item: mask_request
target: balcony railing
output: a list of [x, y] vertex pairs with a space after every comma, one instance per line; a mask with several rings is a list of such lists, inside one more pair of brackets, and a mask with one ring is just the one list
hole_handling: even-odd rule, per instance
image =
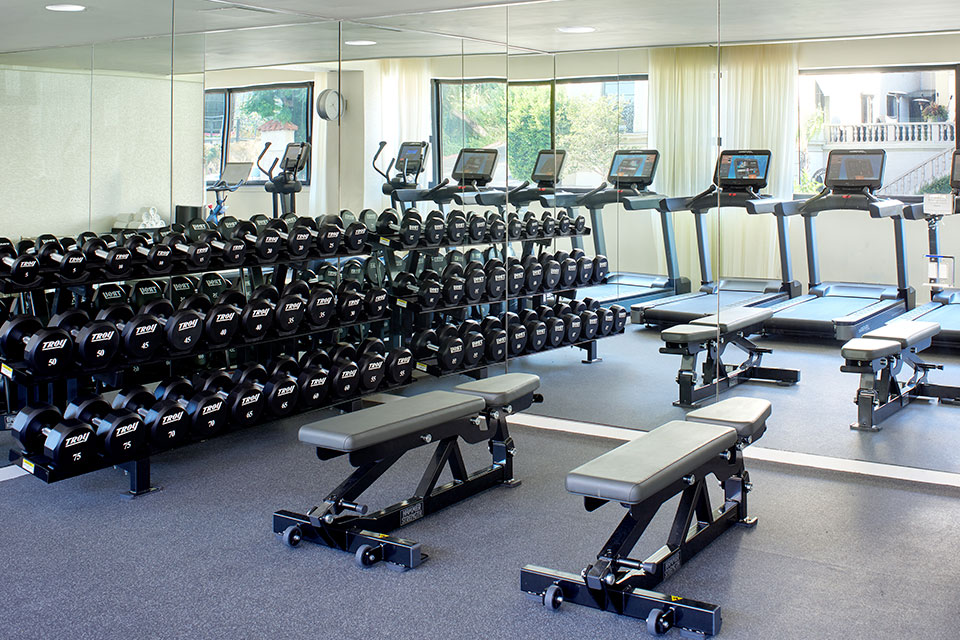
[[914, 167], [885, 185], [880, 192], [892, 195], [909, 195], [916, 194], [924, 186], [938, 179], [950, 174], [954, 148], [947, 148]]
[[865, 143], [887, 144], [896, 143], [953, 143], [956, 139], [956, 128], [953, 122], [894, 122], [892, 123], [857, 124], [834, 124], [828, 125], [828, 143], [850, 144]]

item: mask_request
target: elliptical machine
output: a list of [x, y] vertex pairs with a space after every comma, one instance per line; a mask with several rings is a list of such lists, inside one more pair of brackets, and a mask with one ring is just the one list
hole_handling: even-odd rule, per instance
[[[275, 158], [269, 169], [265, 169], [261, 162], [271, 145], [268, 140], [257, 160], [257, 167], [269, 177], [264, 186], [266, 191], [272, 195], [273, 207], [273, 218], [279, 218], [283, 215], [296, 213], [296, 194], [302, 190], [302, 183], [298, 180], [297, 175], [305, 167], [311, 148], [310, 144], [305, 142], [299, 142], [288, 143], [282, 158]], [[282, 171], [274, 177], [273, 172], [279, 163]]]
[[[385, 179], [382, 188], [383, 194], [391, 197], [391, 204], [394, 209], [401, 210], [400, 204], [396, 196], [396, 191], [400, 189], [417, 189], [419, 176], [423, 168], [425, 155], [428, 147], [428, 142], [401, 142], [397, 157], [392, 159], [384, 172], [377, 165], [377, 161], [387, 143], [382, 140], [372, 162], [373, 169]], [[390, 172], [396, 167], [397, 173], [391, 177]]]

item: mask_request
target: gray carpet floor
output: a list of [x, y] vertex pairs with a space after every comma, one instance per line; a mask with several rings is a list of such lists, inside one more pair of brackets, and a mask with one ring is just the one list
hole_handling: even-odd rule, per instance
[[[517, 428], [519, 488], [497, 488], [405, 528], [402, 535], [420, 541], [432, 558], [417, 570], [401, 574], [380, 566], [360, 571], [349, 555], [306, 543], [295, 550], [284, 546], [271, 532], [271, 512], [277, 508], [308, 508], [348, 472], [344, 459], [320, 463], [310, 448], [296, 442], [297, 419], [228, 435], [155, 458], [154, 478], [165, 490], [129, 502], [118, 497], [124, 478], [110, 469], [47, 486], [28, 476], [0, 483], [1, 533], [6, 543], [0, 628], [40, 638], [261, 638], [268, 637], [369, 638], [645, 638], [642, 622], [573, 606], [552, 613], [524, 598], [518, 589], [518, 569], [527, 562], [575, 572], [590, 561], [623, 512], [611, 504], [590, 515], [563, 488], [564, 472], [614, 446], [612, 441]], [[722, 605], [724, 639], [815, 638], [821, 639], [954, 638], [960, 621], [956, 603], [960, 557], [951, 553], [960, 524], [960, 493], [754, 464], [750, 511], [761, 519], [758, 528], [730, 530], [663, 585], [664, 591]], [[388, 483], [392, 490], [373, 492], [371, 505], [399, 496], [401, 483], [413, 484], [428, 448], [409, 457]], [[656, 519], [640, 552], [651, 552], [663, 541], [670, 513]], [[483, 460], [486, 448], [481, 444], [466, 455], [468, 462]]]

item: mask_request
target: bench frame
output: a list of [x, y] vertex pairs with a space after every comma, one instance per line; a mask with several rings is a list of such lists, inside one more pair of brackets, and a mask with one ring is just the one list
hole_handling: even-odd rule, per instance
[[[800, 381], [800, 372], [796, 369], [762, 367], [762, 356], [772, 351], [753, 342], [747, 337], [761, 330], [762, 322], [748, 327], [712, 338], [706, 341], [681, 343], [669, 342], [658, 350], [662, 353], [681, 355], [681, 363], [676, 380], [679, 386], [679, 399], [672, 404], [682, 407], [696, 407], [702, 400], [713, 397], [742, 383], [753, 380], [771, 381], [787, 387]], [[723, 363], [723, 355], [727, 347], [733, 345], [746, 354], [745, 359], [735, 366]], [[698, 384], [697, 366], [700, 352], [707, 354], [701, 368], [702, 382]]]
[[[932, 344], [932, 337], [913, 344], [896, 354], [865, 361], [846, 359], [840, 371], [860, 374], [860, 384], [853, 402], [857, 405], [857, 421], [850, 424], [850, 429], [875, 432], [881, 429], [879, 423], [906, 406], [915, 399], [925, 397], [938, 399], [941, 403], [960, 404], [960, 387], [929, 383], [928, 378], [929, 371], [937, 369], [942, 370], [944, 365], [926, 362], [918, 354]], [[905, 364], [910, 367], [912, 374], [908, 380], [901, 382], [897, 377]]]
[[[645, 620], [651, 634], [659, 635], [676, 626], [685, 632], [708, 636], [718, 634], [721, 624], [720, 606], [651, 591], [732, 525], [754, 526], [758, 520], [747, 515], [747, 495], [751, 487], [741, 451], [741, 442], [718, 457], [638, 504], [624, 505], [629, 510], [596, 557], [597, 561], [589, 565], [578, 575], [527, 565], [521, 571], [521, 588], [528, 596], [554, 608], [568, 602]], [[629, 555], [660, 508], [679, 493], [681, 497], [666, 544], [645, 560], [632, 559]], [[715, 509], [711, 508], [706, 478], [712, 475], [720, 481], [724, 496], [724, 503]], [[609, 501], [597, 498], [584, 497], [586, 511], [593, 511]]]
[[[323, 503], [304, 513], [281, 510], [273, 514], [273, 530], [293, 547], [304, 540], [355, 554], [357, 563], [365, 568], [382, 560], [401, 570], [415, 568], [428, 558], [417, 542], [386, 534], [497, 485], [518, 486], [521, 482], [513, 477], [514, 443], [508, 432], [507, 411], [502, 407], [487, 406], [478, 416], [461, 418], [384, 443], [349, 453], [317, 447], [317, 455], [322, 461], [348, 454], [355, 471], [326, 497]], [[434, 452], [415, 490], [409, 498], [371, 513], [356, 500], [408, 451], [434, 442], [437, 437]], [[490, 465], [472, 473], [466, 467], [459, 445], [460, 438], [470, 444], [487, 441], [493, 458]], [[542, 397], [531, 393], [511, 402], [510, 413], [524, 410]], [[436, 485], [445, 467], [449, 467], [454, 480], [440, 486]]]

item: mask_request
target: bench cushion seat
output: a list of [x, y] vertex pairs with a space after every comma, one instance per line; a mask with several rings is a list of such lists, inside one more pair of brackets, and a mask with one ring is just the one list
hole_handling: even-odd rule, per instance
[[731, 427], [736, 430], [740, 439], [745, 441], [752, 442], [758, 439], [766, 429], [766, 420], [771, 414], [771, 403], [767, 400], [756, 398], [736, 397], [727, 399], [690, 412], [685, 417], [686, 421], [708, 423]]
[[690, 324], [718, 327], [721, 333], [729, 333], [742, 330], [761, 323], [770, 318], [774, 313], [768, 309], [748, 307], [732, 307], [722, 310], [716, 314], [692, 320]]
[[566, 488], [570, 493], [629, 504], [636, 504], [657, 493], [697, 469], [737, 443], [737, 432], [732, 428], [713, 424], [678, 421], [671, 421], [588, 462], [570, 472], [566, 478]]
[[456, 391], [468, 394], [482, 398], [488, 407], [502, 407], [537, 390], [540, 385], [540, 379], [537, 375], [521, 373], [510, 373], [461, 384], [455, 387]]
[[302, 426], [299, 431], [299, 440], [321, 448], [344, 452], [356, 451], [414, 433], [460, 418], [476, 415], [484, 409], [484, 401], [478, 397], [446, 391], [433, 391], [322, 420]]
[[931, 338], [940, 333], [941, 328], [939, 323], [923, 321], [895, 321], [866, 333], [861, 337], [898, 341], [903, 349], [907, 348], [925, 339]]
[[846, 360], [863, 361], [869, 361], [888, 356], [900, 353], [904, 348], [899, 341], [892, 340], [869, 338], [854, 338], [845, 343], [841, 348], [841, 354]]
[[666, 329], [661, 332], [661, 339], [665, 342], [669, 343], [684, 344], [703, 342], [717, 338], [718, 332], [717, 327], [705, 326], [699, 326], [691, 324], [682, 324]]

